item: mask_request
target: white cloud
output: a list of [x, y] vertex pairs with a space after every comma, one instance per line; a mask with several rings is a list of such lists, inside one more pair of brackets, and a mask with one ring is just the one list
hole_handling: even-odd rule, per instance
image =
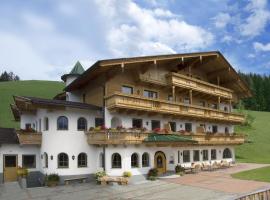
[[265, 0], [251, 0], [249, 4], [246, 6], [245, 10], [248, 12], [250, 12], [250, 14], [245, 21], [245, 23], [241, 24], [239, 28], [240, 30], [240, 34], [244, 36], [253, 37], [254, 37], [262, 33], [264, 30], [270, 19], [270, 13], [267, 9], [267, 1]]
[[254, 42], [253, 45], [253, 46], [256, 52], [257, 51], [270, 51], [270, 43], [264, 44], [258, 42]]
[[[109, 48], [113, 55], [118, 56], [142, 55], [158, 53], [169, 53], [185, 51], [192, 51], [207, 47], [213, 43], [214, 35], [201, 27], [189, 24], [184, 21], [174, 17], [174, 14], [166, 10], [158, 10], [145, 9], [140, 7], [132, 1], [126, 1], [120, 6], [113, 1], [108, 2], [98, 1], [97, 6], [98, 4], [99, 9], [104, 16], [108, 16], [109, 15], [112, 20], [110, 22], [111, 26], [109, 30], [107, 39]], [[160, 16], [166, 16], [166, 18], [160, 18]]]
[[212, 18], [214, 19], [214, 23], [217, 28], [225, 28], [230, 21], [231, 20], [231, 16], [227, 13], [219, 13], [216, 17]]
[[41, 16], [30, 13], [23, 13], [21, 16], [22, 19], [25, 23], [27, 25], [33, 30], [36, 29], [34, 30], [50, 31], [54, 30], [54, 25], [51, 21], [46, 18], [42, 17]]

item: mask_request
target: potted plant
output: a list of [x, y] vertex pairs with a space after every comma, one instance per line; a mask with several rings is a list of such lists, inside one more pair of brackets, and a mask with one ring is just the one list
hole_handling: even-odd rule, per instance
[[60, 178], [58, 174], [52, 174], [48, 175], [47, 177], [47, 174], [45, 178], [46, 184], [48, 187], [54, 187], [58, 185]]
[[153, 181], [157, 179], [158, 174], [158, 170], [156, 168], [152, 168], [148, 171], [147, 178], [147, 179]]
[[106, 172], [104, 171], [100, 171], [96, 172], [94, 176], [95, 176], [95, 181], [96, 179], [97, 184], [100, 184], [100, 178], [104, 177], [105, 175], [106, 177]]
[[183, 168], [181, 165], [176, 165], [175, 168], [175, 173], [181, 176], [183, 176], [185, 172], [184, 166]]

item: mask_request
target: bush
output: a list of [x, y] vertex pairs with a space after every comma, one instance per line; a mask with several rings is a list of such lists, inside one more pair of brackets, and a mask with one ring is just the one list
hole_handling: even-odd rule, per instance
[[176, 165], [175, 168], [175, 173], [179, 174], [185, 171], [184, 167], [183, 167], [180, 165]]
[[50, 182], [59, 182], [60, 178], [58, 174], [51, 174], [47, 176], [47, 181]]
[[147, 176], [148, 178], [153, 177], [157, 177], [158, 175], [158, 170], [155, 168], [153, 168], [149, 170]]
[[98, 182], [100, 178], [106, 176], [106, 172], [104, 171], [99, 171], [95, 173], [95, 180]]
[[132, 176], [132, 173], [128, 171], [124, 171], [126, 172], [123, 172], [123, 177], [128, 177], [128, 178]]
[[28, 176], [29, 173], [27, 168], [18, 167], [17, 171], [17, 175], [20, 177], [24, 177]]
[[153, 181], [154, 181], [158, 178], [154, 176], [150, 176], [149, 175], [148, 180]]

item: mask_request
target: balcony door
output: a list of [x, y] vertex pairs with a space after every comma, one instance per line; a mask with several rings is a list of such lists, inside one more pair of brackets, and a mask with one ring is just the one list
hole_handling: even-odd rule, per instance
[[3, 156], [4, 160], [4, 182], [8, 182], [17, 181], [17, 155], [5, 155]]

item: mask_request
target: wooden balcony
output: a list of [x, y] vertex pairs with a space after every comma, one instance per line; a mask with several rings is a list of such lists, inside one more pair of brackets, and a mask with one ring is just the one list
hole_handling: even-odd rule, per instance
[[193, 140], [195, 140], [197, 141], [199, 145], [239, 145], [244, 143], [245, 141], [245, 135], [241, 134], [225, 134], [219, 133], [211, 134], [213, 133], [208, 134], [202, 133], [197, 133], [196, 134], [192, 134], [188, 135], [191, 136]]
[[229, 122], [235, 124], [244, 123], [244, 116], [240, 114], [226, 112], [219, 110], [198, 106], [192, 105], [187, 105], [182, 103], [166, 101], [157, 99], [146, 98], [141, 96], [123, 94], [118, 92], [105, 98], [106, 100], [106, 105], [108, 109], [112, 111], [114, 110], [123, 109], [137, 111], [142, 111], [155, 113], [172, 115], [175, 117], [186, 118], [190, 118], [198, 120], [207, 121], [212, 121]]
[[41, 145], [42, 139], [42, 135], [41, 133], [25, 131], [21, 130], [16, 130], [17, 134], [20, 145]]
[[110, 144], [114, 145], [121, 144], [140, 144], [145, 140], [143, 139], [147, 138], [149, 133], [139, 132], [115, 131], [106, 130], [102, 131], [90, 131], [86, 132], [88, 144], [101, 145], [106, 145]]
[[222, 97], [228, 99], [232, 99], [233, 95], [233, 91], [229, 89], [216, 85], [203, 81], [190, 77], [181, 74], [175, 73], [169, 73], [167, 76], [168, 85], [169, 84], [178, 87], [189, 89], [211, 95]]

